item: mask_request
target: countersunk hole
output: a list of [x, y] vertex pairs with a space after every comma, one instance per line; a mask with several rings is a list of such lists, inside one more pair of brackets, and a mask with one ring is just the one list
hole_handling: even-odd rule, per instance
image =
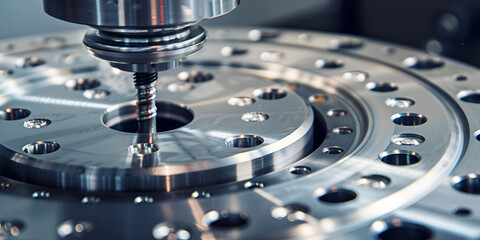
[[379, 189], [383, 189], [387, 187], [391, 182], [391, 179], [385, 176], [376, 174], [374, 174], [370, 175], [364, 176], [357, 180], [358, 185], [363, 186], [368, 186], [372, 188]]
[[[183, 105], [170, 102], [161, 102], [159, 101], [155, 103], [157, 108], [156, 127], [157, 132], [162, 132], [177, 129], [188, 124], [193, 120], [194, 116], [193, 112], [187, 107]], [[102, 118], [102, 122], [109, 128], [119, 131], [131, 133], [137, 133], [138, 127], [137, 115], [136, 113], [137, 109], [135, 103], [129, 103], [112, 107], [106, 110]]]
[[394, 123], [398, 125], [407, 126], [414, 126], [421, 125], [427, 122], [427, 118], [421, 114], [413, 113], [400, 113], [393, 115], [391, 118]]
[[255, 103], [255, 99], [248, 97], [232, 97], [226, 102], [230, 105], [233, 106], [237, 106], [241, 107], [254, 104]]
[[0, 113], [0, 119], [3, 120], [17, 120], [22, 119], [28, 117], [31, 113], [30, 111], [26, 109], [14, 108], [8, 108], [4, 110], [1, 110]]
[[272, 217], [278, 220], [281, 220], [287, 218], [290, 222], [299, 221], [304, 221], [306, 218], [306, 216], [309, 212], [310, 211], [308, 207], [302, 204], [295, 203], [291, 203], [283, 206], [279, 206], [272, 209], [271, 213]]
[[398, 87], [396, 84], [387, 82], [370, 82], [366, 84], [366, 88], [371, 91], [378, 92], [390, 92], [394, 91], [398, 89]]
[[254, 135], [239, 135], [233, 137], [227, 138], [225, 142], [227, 146], [238, 148], [248, 148], [257, 146], [263, 143], [264, 139], [258, 136]]
[[37, 142], [25, 145], [22, 149], [25, 152], [29, 154], [46, 154], [51, 153], [57, 151], [60, 147], [59, 143], [48, 141], [37, 141]]
[[404, 60], [403, 59], [403, 64], [410, 68], [421, 69], [431, 69], [443, 66], [443, 62], [440, 58], [432, 57], [427, 57], [423, 56], [421, 57], [409, 57]]
[[343, 110], [333, 109], [327, 111], [327, 116], [332, 117], [343, 117], [348, 114], [347, 113], [347, 112]]
[[469, 208], [463, 207], [456, 207], [453, 212], [454, 215], [465, 217], [469, 216], [473, 213], [472, 212]]
[[475, 137], [477, 141], [480, 141], [480, 130], [478, 130], [474, 133], [474, 137]]
[[84, 91], [83, 96], [88, 99], [101, 99], [106, 97], [111, 94], [110, 93], [108, 90], [96, 89], [92, 89]]
[[247, 189], [261, 188], [265, 187], [265, 184], [262, 182], [251, 181], [247, 181], [246, 183], [245, 181], [244, 188]]
[[344, 64], [342, 60], [336, 59], [319, 59], [315, 61], [315, 67], [318, 68], [324, 68], [329, 69], [342, 67]]
[[335, 146], [333, 147], [327, 147], [323, 149], [323, 152], [329, 154], [338, 154], [343, 153], [344, 150], [342, 148]]
[[261, 122], [266, 120], [269, 119], [269, 115], [265, 114], [266, 113], [254, 112], [250, 112], [248, 113], [244, 113], [241, 117], [242, 120], [248, 122]]
[[216, 211], [211, 211], [204, 215], [202, 219], [203, 221], [208, 227], [220, 229], [224, 229], [240, 227], [245, 226], [248, 222], [248, 218], [246, 214], [240, 213], [233, 213], [226, 210], [224, 210], [220, 212]]
[[157, 144], [145, 143], [139, 143], [137, 144], [136, 144], [129, 146], [128, 151], [134, 154], [151, 154], [159, 150], [159, 146]]
[[291, 167], [289, 170], [290, 173], [296, 175], [305, 175], [310, 173], [311, 172], [311, 168], [307, 166], [293, 166], [295, 167]]
[[404, 239], [413, 240], [424, 240], [431, 239], [432, 235], [433, 235], [431, 231], [427, 228], [423, 226], [417, 224], [402, 222], [390, 224], [386, 229], [378, 234], [378, 238], [382, 240], [406, 240]]
[[333, 187], [328, 190], [325, 194], [321, 195], [318, 199], [323, 202], [332, 203], [342, 203], [347, 202], [353, 200], [357, 197], [357, 194], [351, 190]]
[[464, 81], [468, 80], [468, 77], [464, 75], [460, 74], [455, 74], [453, 77], [455, 81]]
[[68, 89], [77, 91], [81, 91], [91, 89], [100, 86], [100, 82], [99, 81], [95, 79], [85, 78], [79, 78], [77, 79], [73, 79], [66, 81], [65, 85]]
[[179, 73], [178, 76], [177, 76], [179, 80], [191, 83], [200, 83], [209, 81], [213, 79], [214, 78], [213, 74], [207, 72], [199, 71], [191, 71], [189, 72], [186, 71]]
[[462, 91], [457, 94], [457, 98], [465, 102], [474, 103], [480, 103], [480, 90], [466, 90]]
[[358, 82], [362, 82], [366, 81], [369, 75], [368, 74], [368, 73], [360, 71], [350, 71], [342, 74], [342, 77], [347, 80]]
[[397, 145], [412, 145], [416, 146], [422, 144], [425, 140], [426, 139], [422, 136], [417, 134], [411, 133], [401, 133], [403, 134], [398, 134], [393, 136], [391, 140], [392, 142], [393, 143]]
[[421, 158], [421, 157], [418, 153], [410, 151], [402, 150], [392, 150], [394, 151], [389, 151], [383, 152], [378, 156], [380, 160], [387, 164], [399, 166], [411, 165], [420, 162]]
[[464, 176], [456, 176], [452, 178], [452, 186], [457, 190], [465, 193], [474, 194], [480, 194], [480, 176], [477, 174], [471, 173]]
[[414, 100], [407, 98], [399, 97], [395, 97], [393, 98], [388, 98], [385, 102], [385, 104], [389, 107], [407, 108], [412, 106], [415, 104]]
[[342, 135], [353, 133], [353, 129], [352, 129], [348, 127], [336, 127], [338, 128], [335, 128], [331, 131], [335, 134]]
[[24, 58], [20, 65], [20, 67], [24, 68], [35, 67], [45, 64], [47, 62], [43, 59], [38, 57], [26, 57], [28, 58]]
[[47, 126], [51, 124], [51, 120], [47, 119], [39, 118], [35, 119], [31, 119], [24, 122], [23, 125], [26, 128], [31, 128], [29, 129], [36, 128], [42, 128]]
[[261, 99], [268, 100], [272, 100], [284, 98], [287, 94], [287, 92], [281, 89], [275, 88], [264, 88], [260, 89], [256, 89], [253, 93], [253, 95]]

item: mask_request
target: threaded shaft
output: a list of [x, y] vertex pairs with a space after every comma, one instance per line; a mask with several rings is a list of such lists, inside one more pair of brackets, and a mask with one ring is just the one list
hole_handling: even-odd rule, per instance
[[138, 129], [138, 133], [152, 133], [156, 132], [156, 121], [157, 109], [155, 104], [156, 94], [155, 84], [158, 77], [158, 73], [146, 73], [134, 72], [134, 83], [137, 90], [137, 111]]

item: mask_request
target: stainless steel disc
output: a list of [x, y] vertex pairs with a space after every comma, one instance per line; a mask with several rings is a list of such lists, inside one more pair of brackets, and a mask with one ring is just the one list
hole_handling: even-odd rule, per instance
[[[476, 159], [480, 152], [478, 110], [480, 83], [475, 81], [480, 75], [478, 69], [457, 62], [399, 46], [343, 35], [270, 29], [208, 29], [210, 37], [203, 50], [183, 63], [182, 67], [162, 73], [157, 83], [157, 135], [136, 134], [135, 90], [129, 75], [89, 56], [81, 44], [82, 32], [23, 38], [1, 42], [0, 71], [0, 212], [0, 237], [19, 239], [384, 239], [480, 239], [480, 165]], [[145, 138], [153, 138], [152, 144], [146, 144]]]

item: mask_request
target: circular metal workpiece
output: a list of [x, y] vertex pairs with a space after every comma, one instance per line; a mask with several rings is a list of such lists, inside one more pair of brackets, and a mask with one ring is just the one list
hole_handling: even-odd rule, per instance
[[480, 237], [480, 185], [478, 100], [480, 84], [473, 80], [480, 76], [479, 69], [421, 52], [371, 40], [311, 32], [237, 28], [225, 30], [210, 29], [212, 38], [202, 50], [177, 69], [161, 73], [157, 82], [157, 134], [137, 134], [135, 91], [129, 75], [100, 62], [83, 51], [80, 31], [39, 38], [23, 38], [1, 42], [0, 74], [0, 204], [5, 207], [0, 209], [1, 237], [24, 239], [70, 239], [174, 239], [416, 239], [476, 239]]

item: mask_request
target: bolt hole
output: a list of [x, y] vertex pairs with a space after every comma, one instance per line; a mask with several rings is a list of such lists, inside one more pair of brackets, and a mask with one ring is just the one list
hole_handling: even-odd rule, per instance
[[99, 81], [95, 79], [84, 78], [80, 78], [78, 79], [72, 79], [65, 82], [65, 84], [66, 88], [70, 90], [81, 91], [91, 89], [100, 86], [100, 82]]
[[407, 126], [414, 126], [421, 125], [427, 122], [427, 118], [424, 116], [420, 114], [412, 113], [400, 113], [393, 115], [391, 118], [394, 123], [398, 125]]
[[260, 137], [255, 135], [240, 135], [228, 138], [227, 138], [225, 142], [227, 146], [238, 148], [248, 148], [257, 146], [263, 143], [264, 142], [263, 138]]
[[247, 181], [246, 183], [245, 181], [244, 188], [247, 189], [261, 188], [265, 187], [265, 184], [263, 182]]
[[401, 133], [403, 134], [398, 134], [393, 136], [391, 140], [392, 142], [393, 143], [397, 145], [410, 145], [417, 146], [421, 144], [425, 141], [425, 138], [422, 136], [417, 134], [411, 133]]
[[[184, 105], [168, 102], [156, 102], [157, 111], [156, 122], [156, 128], [157, 132], [162, 132], [177, 129], [186, 125], [193, 121], [194, 116], [192, 111]], [[106, 110], [102, 118], [103, 123], [110, 128], [118, 131], [132, 133], [137, 133], [138, 129], [138, 122], [136, 113], [137, 109], [135, 103], [129, 103], [112, 107]]]
[[354, 200], [357, 196], [357, 194], [351, 190], [339, 188], [334, 187], [334, 188], [329, 189], [325, 194], [321, 195], [318, 199], [323, 202], [332, 203], [343, 203]]
[[415, 164], [421, 161], [421, 156], [417, 153], [411, 151], [401, 150], [393, 150], [395, 151], [384, 152], [379, 155], [379, 159], [383, 162], [391, 165], [402, 166]]
[[469, 174], [464, 176], [456, 176], [452, 178], [452, 184], [453, 188], [457, 190], [465, 193], [474, 194], [480, 194], [480, 176], [476, 174], [472, 173]]
[[463, 91], [462, 91], [457, 94], [457, 98], [461, 100], [462, 101], [472, 103], [480, 103], [480, 90], [465, 90]]
[[358, 185], [363, 186], [368, 186], [377, 189], [383, 189], [387, 187], [391, 182], [391, 179], [385, 176], [376, 174], [372, 174], [372, 175], [363, 176], [357, 181]]
[[265, 88], [261, 89], [256, 89], [253, 93], [253, 95], [261, 99], [268, 100], [272, 100], [284, 98], [287, 94], [287, 92], [281, 89], [275, 88]]
[[241, 117], [242, 120], [248, 122], [261, 122], [269, 119], [269, 115], [265, 114], [266, 113], [254, 112], [250, 112], [248, 113], [244, 113]]
[[342, 77], [347, 80], [352, 81], [358, 82], [362, 82], [366, 81], [369, 75], [368, 74], [368, 73], [360, 71], [350, 71], [342, 74]]
[[309, 102], [314, 103], [326, 102], [325, 101], [329, 98], [326, 95], [322, 94], [316, 94], [312, 95], [308, 98]]
[[388, 107], [392, 107], [392, 108], [396, 107], [401, 108], [407, 108], [412, 106], [415, 104], [414, 100], [409, 99], [407, 98], [397, 97], [395, 98], [388, 98], [385, 102], [385, 103]]
[[306, 166], [294, 166], [293, 168], [292, 166], [289, 170], [290, 173], [296, 175], [304, 175], [308, 174], [312, 171], [310, 167]]
[[254, 104], [255, 103], [255, 99], [248, 97], [232, 97], [226, 102], [230, 105], [233, 106], [237, 106], [241, 107]]
[[323, 149], [323, 152], [329, 154], [339, 154], [343, 153], [344, 150], [342, 148], [338, 147], [334, 146], [336, 147], [328, 147]]
[[468, 80], [468, 77], [464, 75], [460, 74], [457, 74], [453, 76], [454, 80], [457, 81], [464, 81]]
[[348, 127], [339, 127], [335, 128], [331, 131], [335, 134], [342, 135], [349, 134], [353, 133], [353, 129], [352, 129]]
[[46, 62], [45, 60], [38, 57], [28, 57], [24, 59], [23, 60], [20, 65], [20, 67], [24, 68], [35, 67], [45, 64]]
[[208, 226], [212, 228], [221, 229], [225, 229], [245, 226], [246, 225], [248, 221], [248, 217], [244, 214], [240, 213], [232, 213], [225, 210], [221, 211], [222, 212], [214, 211], [208, 212], [202, 219], [204, 223]]
[[347, 112], [343, 110], [340, 110], [332, 109], [327, 111], [327, 116], [332, 117], [343, 117], [347, 115]]
[[284, 206], [281, 206], [273, 208], [271, 212], [272, 217], [278, 220], [281, 220], [287, 218], [290, 222], [299, 221], [304, 221], [306, 217], [306, 216], [309, 212], [310, 211], [308, 207], [302, 204], [295, 203], [291, 203]]
[[201, 83], [209, 81], [213, 79], [214, 78], [213, 74], [207, 72], [199, 71], [194, 71], [186, 72], [186, 71], [178, 74], [178, 76], [177, 76], [179, 80], [191, 83]]
[[92, 89], [84, 91], [83, 96], [88, 99], [101, 99], [106, 97], [111, 94], [110, 93], [109, 91], [100, 89]]
[[35, 119], [31, 119], [24, 122], [23, 126], [26, 128], [34, 129], [35, 128], [42, 128], [47, 126], [51, 124], [51, 120], [47, 119], [39, 118]]
[[366, 88], [371, 91], [378, 92], [390, 92], [395, 91], [399, 88], [398, 87], [397, 85], [393, 83], [383, 82], [370, 82], [366, 84]]
[[320, 68], [329, 69], [342, 67], [344, 65], [343, 61], [342, 61], [338, 59], [319, 59], [315, 61], [315, 66], [316, 68]]
[[454, 209], [453, 214], [458, 216], [465, 217], [469, 216], [473, 213], [472, 212], [469, 208], [463, 207], [458, 207]]
[[25, 145], [22, 149], [25, 152], [29, 154], [46, 154], [51, 153], [57, 151], [60, 147], [60, 145], [59, 144], [55, 142], [45, 141], [37, 141], [37, 142]]
[[28, 117], [31, 113], [30, 111], [26, 109], [14, 108], [8, 108], [4, 110], [1, 110], [0, 113], [0, 119], [3, 120], [17, 120], [22, 119]]
[[378, 238], [382, 240], [399, 240], [403, 239], [416, 240], [426, 240], [432, 238], [432, 232], [427, 228], [417, 224], [401, 222], [399, 223], [392, 224], [387, 227], [387, 229], [378, 234]]

